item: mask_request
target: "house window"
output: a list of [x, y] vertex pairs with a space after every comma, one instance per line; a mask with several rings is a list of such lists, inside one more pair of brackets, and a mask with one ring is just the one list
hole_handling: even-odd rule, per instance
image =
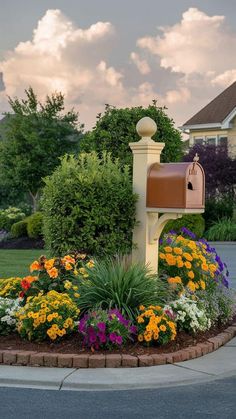
[[194, 141], [194, 145], [198, 144], [203, 145], [204, 143], [204, 138], [202, 137], [195, 137], [195, 135], [193, 139]]
[[218, 139], [218, 145], [221, 146], [227, 146], [227, 144], [228, 140], [226, 136], [220, 136]]
[[216, 145], [216, 137], [212, 136], [206, 136], [206, 144], [209, 145]]

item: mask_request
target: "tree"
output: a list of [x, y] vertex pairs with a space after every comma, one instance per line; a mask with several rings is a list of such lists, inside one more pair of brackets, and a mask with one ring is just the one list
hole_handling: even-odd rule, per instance
[[106, 104], [104, 115], [100, 114], [97, 117], [97, 122], [92, 131], [86, 133], [80, 144], [81, 150], [88, 152], [93, 150], [97, 152], [101, 155], [103, 151], [109, 151], [114, 158], [118, 157], [123, 164], [131, 164], [132, 160], [132, 153], [129, 147], [129, 142], [139, 141], [140, 139], [136, 131], [136, 124], [143, 116], [148, 116], [156, 122], [157, 126], [157, 131], [153, 138], [154, 141], [161, 142], [165, 142], [165, 147], [162, 153], [162, 161], [164, 162], [181, 160], [182, 154], [182, 145], [180, 132], [174, 128], [174, 121], [168, 117], [165, 112], [166, 108], [158, 107], [156, 101], [152, 101], [154, 103], [146, 108], [140, 107], [127, 108], [123, 109], [118, 109]]
[[204, 168], [206, 181], [206, 200], [205, 211], [203, 215], [206, 223], [206, 230], [208, 230], [214, 222], [225, 217], [231, 218], [233, 215], [234, 208], [236, 204], [235, 199], [235, 190], [236, 168], [236, 159], [232, 159], [228, 154], [227, 146], [202, 145], [197, 144], [190, 149], [188, 154], [184, 156], [184, 161], [192, 161], [197, 152], [199, 156], [199, 161]]
[[197, 144], [190, 149], [188, 154], [184, 156], [184, 161], [192, 161], [196, 153], [199, 155], [199, 162], [203, 167], [205, 172], [206, 182], [206, 194], [207, 198], [213, 198], [217, 196], [226, 194], [233, 195], [236, 176], [236, 159], [232, 159], [228, 154], [227, 146], [203, 145]]
[[31, 198], [33, 210], [36, 210], [39, 196], [39, 192], [43, 184], [42, 178], [52, 173], [55, 168], [60, 162], [60, 157], [67, 153], [73, 153], [77, 151], [79, 146], [79, 141], [81, 137], [83, 126], [78, 123], [78, 114], [72, 110], [64, 113], [64, 97], [61, 93], [57, 93], [47, 96], [44, 104], [40, 102], [31, 87], [25, 91], [27, 98], [22, 100], [9, 98], [9, 103], [13, 112], [6, 114], [8, 115], [4, 137], [0, 143], [0, 168], [5, 184], [10, 188], [18, 188], [22, 191], [28, 192]]

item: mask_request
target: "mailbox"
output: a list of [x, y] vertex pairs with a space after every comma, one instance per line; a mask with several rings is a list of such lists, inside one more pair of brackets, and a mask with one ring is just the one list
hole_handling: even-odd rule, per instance
[[198, 162], [185, 162], [183, 163], [155, 163], [151, 165], [148, 172], [147, 185], [147, 201], [146, 203], [148, 208], [157, 208], [166, 209], [173, 208], [186, 210], [192, 209], [196, 212], [203, 212], [205, 200], [205, 177], [203, 168]]

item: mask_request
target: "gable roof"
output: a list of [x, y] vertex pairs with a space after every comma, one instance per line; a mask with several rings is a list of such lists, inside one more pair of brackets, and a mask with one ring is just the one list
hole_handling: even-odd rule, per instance
[[221, 124], [233, 111], [236, 107], [236, 81], [232, 84], [214, 99], [202, 109], [198, 112], [186, 122], [183, 125], [183, 127], [188, 126], [207, 124]]

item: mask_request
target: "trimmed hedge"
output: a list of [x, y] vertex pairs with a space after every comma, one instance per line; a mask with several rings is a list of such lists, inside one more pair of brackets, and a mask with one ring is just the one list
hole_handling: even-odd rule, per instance
[[14, 238], [25, 237], [27, 236], [27, 219], [25, 219], [23, 220], [13, 224], [11, 228], [11, 233]]
[[190, 230], [191, 231], [199, 238], [203, 237], [203, 235], [205, 228], [205, 222], [203, 216], [200, 214], [188, 214], [184, 215], [180, 218], [176, 220], [172, 220], [168, 222], [163, 230], [162, 235], [162, 236], [172, 230], [176, 231], [176, 233], [181, 234], [181, 228], [184, 227]]
[[38, 238], [42, 237], [43, 233], [42, 234], [43, 215], [41, 212], [37, 212], [28, 217], [27, 222], [27, 231], [28, 237], [37, 239]]
[[114, 162], [109, 154], [105, 153], [100, 158], [93, 152], [89, 154], [82, 154], [77, 157], [65, 156], [61, 161], [61, 165], [45, 181], [46, 185], [43, 191], [42, 204], [44, 219], [44, 225], [43, 229], [46, 245], [52, 254], [61, 255], [74, 250], [84, 251], [89, 254], [101, 256], [119, 253], [130, 253], [132, 246], [132, 232], [135, 222], [135, 207], [136, 197], [133, 193], [130, 170], [127, 166], [123, 167], [117, 158]]

